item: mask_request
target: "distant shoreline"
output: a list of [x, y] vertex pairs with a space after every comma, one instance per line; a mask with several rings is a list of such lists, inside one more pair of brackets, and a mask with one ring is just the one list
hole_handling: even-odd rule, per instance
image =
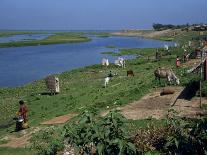
[[[174, 35], [175, 35], [181, 32], [181, 30], [179, 29], [171, 30], [173, 29], [169, 29], [160, 31], [150, 30], [125, 30], [118, 32], [113, 32], [109, 34], [116, 36], [120, 36], [137, 37], [144, 37], [144, 38], [160, 40], [167, 41], [173, 41], [174, 39]], [[168, 36], [173, 36], [171, 37]]]

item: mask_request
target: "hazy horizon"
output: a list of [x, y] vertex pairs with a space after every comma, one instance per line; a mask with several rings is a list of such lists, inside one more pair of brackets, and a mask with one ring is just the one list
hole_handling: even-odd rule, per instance
[[141, 1], [133, 0], [101, 0], [103, 1], [91, 0], [86, 1], [80, 0], [60, 0], [62, 1], [54, 0], [21, 0], [17, 1], [9, 0], [0, 0], [0, 30], [44, 30], [63, 30], [70, 31], [75, 30], [79, 31], [84, 30], [112, 30], [135, 29], [151, 29], [153, 23], [170, 24], [184, 24], [188, 23], [192, 24], [197, 23], [207, 23], [207, 15], [205, 11], [207, 4], [207, 0], [173, 0], [175, 1], [167, 0], [139, 0]]

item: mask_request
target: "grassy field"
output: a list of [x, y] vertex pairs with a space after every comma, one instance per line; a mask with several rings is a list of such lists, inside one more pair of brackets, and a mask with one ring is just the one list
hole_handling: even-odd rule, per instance
[[0, 154], [3, 155], [33, 155], [33, 154], [30, 149], [26, 148], [0, 148]]
[[[7, 47], [12, 47], [29, 46], [43, 45], [54, 44], [73, 43], [79, 42], [83, 42], [90, 41], [90, 39], [86, 37], [85, 37], [83, 33], [71, 32], [56, 32], [55, 35], [52, 35], [45, 39], [41, 40], [36, 40], [24, 41], [14, 42], [4, 43], [0, 43], [0, 48]], [[10, 35], [25, 34], [29, 34], [31, 33], [40, 34], [36, 32], [0, 32], [0, 36], [3, 35], [3, 36]]]
[[[49, 119], [72, 112], [80, 113], [86, 110], [96, 109], [99, 112], [107, 110], [107, 105], [111, 109], [118, 106], [121, 106], [139, 99], [144, 95], [157, 87], [165, 86], [165, 81], [160, 85], [155, 80], [153, 72], [158, 67], [165, 67], [172, 68], [180, 78], [181, 85], [186, 85], [190, 79], [183, 74], [185, 69], [182, 68], [178, 69], [175, 66], [175, 60], [177, 55], [181, 56], [184, 50], [180, 48], [171, 48], [172, 54], [168, 56], [162, 48], [158, 49], [163, 53], [163, 57], [159, 62], [154, 59], [156, 49], [148, 48], [145, 49], [121, 49], [119, 55], [142, 55], [142, 57], [131, 60], [127, 60], [126, 64], [126, 68], [123, 69], [113, 65], [111, 65], [107, 68], [100, 65], [95, 65], [73, 70], [69, 72], [65, 72], [61, 74], [56, 75], [60, 80], [60, 87], [61, 93], [53, 96], [45, 95], [47, 91], [44, 80], [33, 82], [22, 87], [12, 88], [0, 88], [0, 111], [1, 115], [0, 120], [0, 135], [4, 136], [14, 130], [14, 125], [10, 124], [18, 109], [18, 101], [22, 99], [26, 101], [29, 109], [29, 123], [31, 127], [37, 126], [42, 122]], [[68, 37], [77, 38], [77, 35], [57, 33], [59, 34], [52, 36], [51, 42], [60, 39], [61, 40], [69, 41]], [[108, 75], [111, 70], [113, 74], [114, 72], [119, 74], [113, 78], [108, 87], [104, 88], [103, 86], [104, 82], [104, 78]], [[181, 40], [186, 43], [188, 39], [195, 35], [190, 33], [188, 34], [184, 35], [178, 36], [176, 40]], [[146, 126], [147, 121], [143, 120], [133, 122], [137, 126]], [[134, 70], [135, 77], [127, 77], [126, 71], [130, 69]], [[5, 152], [13, 151], [11, 149], [5, 149]], [[78, 36], [84, 40], [87, 38], [82, 38], [81, 33]], [[113, 52], [105, 54], [114, 54]], [[2, 150], [0, 149], [0, 155]]]

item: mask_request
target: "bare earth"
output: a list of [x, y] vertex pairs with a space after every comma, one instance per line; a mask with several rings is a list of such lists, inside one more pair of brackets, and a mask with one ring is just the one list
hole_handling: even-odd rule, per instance
[[[176, 111], [180, 112], [180, 115], [188, 117], [196, 117], [201, 114], [205, 112], [199, 108], [199, 99], [198, 97], [194, 97], [193, 99], [189, 101], [181, 98], [177, 99], [176, 103], [174, 104], [174, 103], [176, 99], [180, 94], [183, 90], [183, 87], [170, 87], [170, 88], [175, 90], [174, 94], [160, 96], [160, 92], [161, 92], [163, 88], [159, 88], [150, 93], [146, 95], [138, 101], [129, 104], [122, 107], [118, 107], [117, 109], [121, 111], [121, 112], [126, 118], [136, 120], [140, 119], [153, 118], [159, 119], [165, 117], [169, 108], [171, 108], [171, 105], [175, 104], [174, 105], [173, 107]], [[23, 147], [27, 146], [31, 137], [33, 133], [37, 132], [42, 128], [38, 127], [40, 128], [32, 128], [25, 130], [21, 131], [21, 135], [22, 136], [18, 137], [12, 134], [2, 138], [9, 141], [5, 144], [1, 144], [0, 147], [13, 147], [11, 148]], [[64, 123], [69, 120], [77, 114], [72, 113], [70, 114], [69, 114], [53, 118], [53, 119], [46, 121], [40, 124], [48, 125], [59, 124], [60, 124]], [[207, 104], [207, 100], [206, 98], [202, 98], [202, 100], [203, 104]], [[102, 116], [106, 115], [109, 111], [104, 111], [106, 112], [101, 113]]]
[[35, 133], [39, 131], [40, 131], [41, 128], [35, 127], [37, 128], [32, 128], [25, 130], [20, 131], [21, 136], [19, 137], [16, 136], [12, 134], [4, 137], [3, 139], [9, 142], [6, 142], [8, 143], [2, 144], [1, 143], [0, 147], [5, 147], [20, 148], [18, 147], [22, 148], [28, 145], [29, 145], [29, 141], [31, 138], [33, 133]]
[[169, 30], [157, 31], [151, 31], [135, 30], [129, 30], [117, 32], [110, 33], [113, 35], [122, 36], [139, 36], [149, 38], [153, 38], [160, 37], [168, 35], [169, 37], [169, 35], [173, 35], [175, 33], [181, 32], [181, 30], [173, 30], [167, 29]]
[[[28, 145], [29, 145], [29, 141], [31, 138], [33, 133], [40, 131], [43, 127], [39, 127], [35, 128], [31, 128], [20, 131], [20, 137], [17, 137], [17, 136], [13, 134], [5, 136], [2, 140], [4, 140], [8, 141], [7, 143], [3, 144], [0, 145], [0, 147], [5, 147], [20, 148], [18, 147], [22, 148]], [[62, 124], [66, 122], [75, 116], [77, 114], [71, 113], [66, 115], [65, 115], [53, 118], [53, 119], [46, 121], [40, 124], [44, 125], [47, 125]]]
[[[172, 88], [176, 91], [174, 92], [176, 93], [168, 95], [160, 96], [160, 92], [162, 91], [162, 87], [148, 94], [138, 101], [136, 101], [127, 105], [122, 107], [118, 107], [117, 109], [121, 111], [121, 112], [126, 118], [134, 120], [150, 118], [154, 118], [158, 119], [163, 118], [166, 116], [168, 109], [173, 108], [177, 111], [181, 113], [179, 114], [186, 117], [196, 117], [199, 115], [204, 113], [204, 111], [199, 108], [199, 98], [195, 97], [190, 101], [183, 99], [177, 99], [177, 101], [173, 107], [172, 106], [176, 99], [183, 90], [183, 88], [182, 87], [171, 87], [172, 90]], [[106, 111], [101, 113], [102, 116], [106, 115], [109, 111]], [[207, 104], [207, 99], [203, 99], [203, 104]]]
[[53, 119], [40, 123], [43, 125], [50, 125], [59, 124], [63, 124], [75, 116], [77, 114], [71, 113], [66, 115], [65, 115], [53, 118]]

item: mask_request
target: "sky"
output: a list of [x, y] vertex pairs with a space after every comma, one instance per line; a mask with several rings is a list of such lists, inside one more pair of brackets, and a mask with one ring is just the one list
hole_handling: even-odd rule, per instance
[[207, 23], [207, 0], [0, 0], [0, 29], [37, 30], [108, 30], [131, 29], [147, 29], [152, 28], [152, 23], [173, 24], [200, 23]]

